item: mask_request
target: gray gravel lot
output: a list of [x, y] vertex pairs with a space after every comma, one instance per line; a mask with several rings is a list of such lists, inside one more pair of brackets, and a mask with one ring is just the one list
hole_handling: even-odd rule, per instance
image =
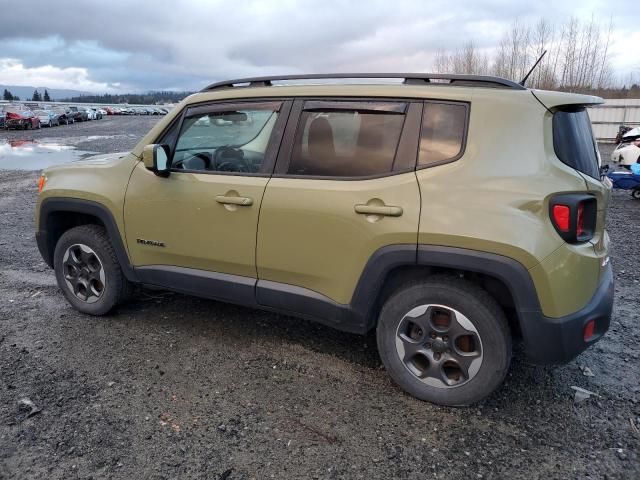
[[[624, 192], [614, 192], [608, 223], [614, 247], [612, 258], [617, 280], [615, 312], [610, 331], [602, 341], [567, 365], [554, 368], [533, 367], [516, 355], [505, 386], [482, 404], [466, 409], [445, 408], [423, 403], [401, 392], [388, 378], [378, 358], [374, 339], [345, 334], [306, 321], [185, 296], [146, 290], [108, 317], [95, 318], [74, 312], [57, 289], [53, 273], [43, 264], [35, 246], [33, 216], [38, 172], [0, 170], [0, 479], [141, 478], [263, 479], [340, 478], [386, 479], [463, 478], [581, 478], [640, 479], [640, 285], [640, 204]], [[110, 117], [103, 120], [31, 132], [0, 132], [0, 141], [53, 138], [87, 151], [108, 152], [130, 149], [158, 117]], [[570, 386], [581, 386], [599, 395], [576, 405]], [[27, 397], [35, 406], [19, 403]]]

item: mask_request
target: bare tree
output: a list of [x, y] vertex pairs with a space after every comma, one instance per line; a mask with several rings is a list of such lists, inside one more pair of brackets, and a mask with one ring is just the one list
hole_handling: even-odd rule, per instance
[[529, 79], [529, 85], [536, 88], [557, 89], [572, 91], [586, 91], [606, 88], [612, 84], [612, 72], [609, 60], [609, 45], [613, 26], [611, 20], [606, 34], [593, 18], [587, 22], [582, 23], [576, 18], [571, 18], [556, 26], [545, 18], [541, 18], [533, 25], [524, 24], [516, 20], [505, 33], [498, 46], [491, 54], [481, 53], [472, 40], [460, 48], [450, 51], [439, 50], [434, 60], [436, 72], [448, 73], [492, 74], [517, 80], [522, 79], [546, 49], [548, 52]]

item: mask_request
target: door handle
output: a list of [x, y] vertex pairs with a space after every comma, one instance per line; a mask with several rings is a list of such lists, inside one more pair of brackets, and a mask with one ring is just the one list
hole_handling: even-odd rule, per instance
[[229, 196], [219, 195], [215, 197], [216, 202], [225, 205], [250, 206], [253, 204], [253, 199], [249, 197]]
[[397, 206], [375, 205], [358, 204], [354, 206], [355, 212], [359, 214], [372, 215], [392, 216], [395, 217], [401, 216], [403, 213], [403, 209]]

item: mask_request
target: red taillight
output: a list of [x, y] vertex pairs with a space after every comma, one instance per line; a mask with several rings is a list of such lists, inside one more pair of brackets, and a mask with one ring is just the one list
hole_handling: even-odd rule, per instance
[[590, 340], [592, 336], [593, 337], [595, 330], [595, 320], [590, 320], [585, 326], [583, 332], [583, 336], [584, 342]]
[[566, 242], [574, 244], [587, 242], [592, 239], [596, 229], [597, 217], [597, 200], [595, 196], [588, 194], [561, 194], [553, 196], [550, 200], [549, 215], [552, 223], [556, 231]]
[[553, 218], [557, 228], [563, 232], [569, 232], [570, 226], [570, 208], [565, 205], [553, 205]]
[[584, 202], [580, 202], [578, 205], [577, 210], [577, 230], [576, 228], [577, 237], [581, 237], [583, 236], [585, 232], [584, 227]]

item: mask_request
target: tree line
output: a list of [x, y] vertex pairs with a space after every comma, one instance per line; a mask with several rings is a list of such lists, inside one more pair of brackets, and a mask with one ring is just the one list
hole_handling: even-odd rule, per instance
[[168, 103], [177, 103], [193, 92], [189, 92], [158, 91], [156, 92], [149, 92], [141, 94], [119, 94], [87, 95], [76, 96], [61, 100], [62, 101], [72, 103], [87, 103], [134, 104], [150, 105]]
[[640, 84], [631, 76], [623, 87], [616, 83], [610, 61], [610, 47], [613, 23], [603, 26], [593, 19], [582, 22], [576, 18], [571, 18], [564, 22], [556, 24], [542, 18], [534, 24], [524, 24], [516, 20], [503, 36], [496, 50], [488, 51], [479, 49], [473, 41], [469, 41], [462, 47], [451, 51], [439, 50], [436, 54], [434, 66], [437, 73], [462, 73], [482, 75], [494, 75], [520, 81], [546, 49], [547, 53], [527, 81], [529, 87], [595, 94], [608, 97], [640, 97]]
[[[59, 100], [63, 102], [74, 103], [98, 103], [121, 104], [127, 103], [136, 104], [144, 104], [149, 105], [169, 103], [177, 103], [193, 92], [182, 92], [160, 91], [158, 92], [150, 92], [142, 94], [120, 94], [86, 95], [76, 96]], [[36, 88], [32, 96], [31, 101], [38, 102], [42, 101], [47, 102], [52, 101], [47, 88], [42, 95]], [[3, 99], [7, 101], [20, 101], [19, 97], [12, 94], [9, 90], [5, 88], [3, 94]]]
[[[43, 101], [47, 102], [52, 101], [49, 94], [46, 88], [42, 96], [36, 88], [32, 96], [31, 101]], [[9, 90], [5, 88], [3, 94], [3, 100], [10, 101], [20, 101], [20, 97], [12, 94]]]

